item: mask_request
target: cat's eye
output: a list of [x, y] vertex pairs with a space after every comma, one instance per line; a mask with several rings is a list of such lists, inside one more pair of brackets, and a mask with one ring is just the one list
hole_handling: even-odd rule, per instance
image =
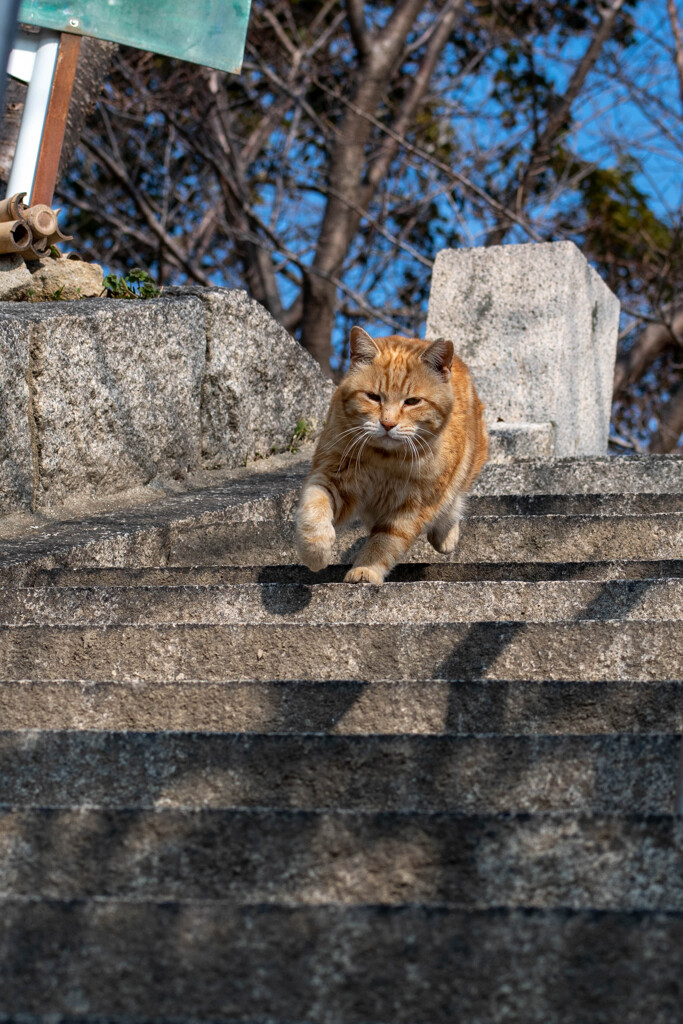
[[372, 401], [377, 402], [381, 402], [381, 396], [377, 394], [373, 393], [366, 393], [366, 397]]
[[403, 404], [407, 406], [413, 406], [419, 404], [422, 400], [418, 397], [411, 397], [404, 400]]

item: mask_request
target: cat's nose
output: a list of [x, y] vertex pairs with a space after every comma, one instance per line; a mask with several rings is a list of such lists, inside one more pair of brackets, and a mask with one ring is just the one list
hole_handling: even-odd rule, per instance
[[385, 429], [388, 432], [398, 424], [392, 421], [380, 420], [381, 424]]

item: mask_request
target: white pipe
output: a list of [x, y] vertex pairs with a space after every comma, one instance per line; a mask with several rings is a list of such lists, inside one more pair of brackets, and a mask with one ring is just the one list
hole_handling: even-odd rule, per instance
[[10, 196], [18, 192], [26, 192], [30, 200], [34, 182], [43, 130], [47, 112], [59, 46], [59, 35], [53, 32], [41, 31], [33, 70], [27, 91], [24, 109], [6, 194]]

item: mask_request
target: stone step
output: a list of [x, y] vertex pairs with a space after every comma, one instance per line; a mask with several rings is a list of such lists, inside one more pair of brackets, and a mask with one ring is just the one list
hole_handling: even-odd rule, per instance
[[[626, 515], [544, 515], [466, 516], [462, 522], [460, 541], [454, 553], [439, 556], [424, 537], [420, 537], [407, 552], [404, 561], [494, 562], [501, 561], [556, 561], [559, 555], [565, 561], [607, 560], [635, 558], [642, 559], [680, 559], [683, 555], [683, 512]], [[293, 543], [284, 533], [270, 535], [260, 526], [255, 537], [241, 536], [239, 552], [229, 550], [228, 538], [221, 554], [212, 548], [212, 561], [218, 565], [231, 562], [261, 564], [280, 561], [296, 561]], [[351, 563], [367, 536], [367, 530], [357, 525], [340, 530], [335, 546], [335, 561]]]
[[[683, 557], [683, 512], [674, 513], [573, 515], [469, 515], [463, 520], [460, 543], [450, 555], [438, 555], [425, 538], [421, 536], [411, 547], [403, 561], [441, 561], [460, 562], [483, 561], [555, 561], [559, 554], [566, 561], [605, 560], [630, 558], [649, 559], [679, 559]], [[293, 520], [246, 522], [238, 528], [232, 525], [206, 533], [195, 531], [179, 539], [168, 560], [180, 565], [207, 563], [218, 565], [233, 565], [296, 562]], [[351, 563], [368, 535], [360, 523], [340, 529], [334, 549], [334, 561]]]
[[[33, 569], [26, 577], [23, 585], [37, 587], [103, 587], [214, 586], [259, 583], [306, 584], [341, 583], [350, 565], [335, 564], [318, 573], [313, 573], [303, 566], [295, 564], [216, 566], [205, 565], [128, 568], [109, 566], [72, 568]], [[683, 559], [635, 560], [568, 562], [490, 562], [448, 563], [444, 562], [402, 563], [396, 566], [388, 579], [392, 582], [440, 581], [444, 582], [505, 581], [538, 582], [560, 580], [598, 581], [668, 579], [683, 577]]]
[[574, 1024], [578, 1021], [675, 1024], [683, 1001], [683, 915], [677, 912], [544, 910], [504, 908], [471, 911], [440, 906], [235, 906], [224, 902], [46, 901], [6, 898], [0, 904], [0, 951], [4, 965], [0, 1015], [17, 1022], [42, 1013], [44, 1021], [121, 1022], [196, 1021], [343, 1024], [414, 1024], [415, 1020], [439, 1024], [465, 1021], [469, 1024], [522, 1020], [527, 1024]]
[[683, 458], [679, 455], [663, 456], [593, 456], [542, 460], [530, 459], [512, 463], [486, 464], [472, 491], [477, 494], [508, 495], [576, 495], [658, 493], [683, 494]]
[[17, 807], [58, 807], [147, 808], [172, 807], [217, 808], [258, 807], [307, 810], [442, 811], [475, 814], [574, 811], [589, 814], [670, 814], [673, 808], [679, 743], [677, 735], [568, 736], [382, 736], [76, 732], [0, 732], [0, 804]]
[[155, 810], [31, 809], [0, 808], [0, 896], [23, 896], [46, 899], [123, 898], [138, 900], [228, 900], [234, 903], [317, 904], [444, 904], [474, 909], [501, 906], [618, 910], [683, 910], [683, 821], [677, 816], [607, 815], [457, 815], [451, 814], [159, 809]]
[[394, 734], [446, 735], [476, 733], [542, 734], [683, 733], [683, 681], [631, 682], [523, 681], [337, 681], [209, 682], [202, 680], [136, 682], [71, 680], [39, 681], [0, 682], [0, 717], [3, 729], [176, 731], [292, 733], [313, 732], [343, 735]]
[[[207, 564], [215, 560], [237, 565], [247, 562], [291, 561], [291, 546], [286, 538], [310, 456], [310, 451], [302, 454], [276, 457], [228, 473], [208, 474], [177, 487], [178, 493], [169, 494], [152, 490], [113, 510], [76, 515], [24, 517], [19, 523], [0, 526], [0, 581], [13, 584], [27, 581], [36, 569], [93, 565], [144, 566]], [[536, 495], [545, 501], [535, 508], [559, 507], [548, 503], [551, 495], [568, 495], [569, 507], [579, 509], [580, 495], [597, 496], [589, 499], [588, 509], [626, 508], [624, 495], [650, 496], [641, 508], [671, 507], [652, 504], [653, 496], [683, 494], [683, 459], [679, 456], [631, 456], [533, 461], [486, 466], [475, 486], [475, 495], [508, 495], [518, 503], [520, 495]], [[263, 527], [259, 544], [254, 544], [254, 524], [275, 524], [271, 534]], [[581, 560], [580, 552], [563, 556], [570, 560]], [[496, 545], [489, 545], [483, 558], [489, 559]], [[624, 557], [623, 551], [600, 557]], [[604, 495], [614, 495], [612, 506]], [[597, 555], [592, 549], [583, 558]], [[647, 557], [635, 550], [634, 557]], [[659, 551], [652, 557], [666, 557]], [[288, 543], [277, 543], [282, 536]], [[270, 558], [265, 551], [269, 542]]]
[[[683, 511], [636, 514], [609, 514], [469, 515], [463, 519], [460, 542], [451, 555], [438, 555], [424, 537], [418, 538], [406, 555], [405, 562], [555, 562], [560, 558], [565, 562], [674, 559], [683, 558]], [[0, 549], [0, 584], [19, 585], [33, 582], [37, 571], [59, 567], [70, 568], [97, 565], [141, 567], [214, 565], [218, 566], [269, 565], [297, 562], [292, 518], [259, 517], [245, 522], [228, 522], [204, 528], [187, 523], [172, 543], [167, 539], [159, 546], [134, 545], [132, 534], [124, 534], [120, 544], [102, 547], [96, 544], [64, 549], [56, 542], [48, 554], [41, 555], [39, 545], [35, 549], [5, 544], [5, 557]], [[351, 563], [368, 533], [358, 524], [341, 529], [335, 543], [333, 562]]]
[[478, 680], [661, 681], [679, 678], [683, 657], [683, 631], [677, 622], [647, 621], [582, 621], [546, 623], [528, 622], [435, 623], [423, 625], [311, 625], [303, 624], [106, 626], [102, 627], [28, 626], [0, 627], [0, 677], [3, 681], [72, 679], [140, 681], [202, 679], [209, 681], [248, 680], [400, 680], [420, 678]]
[[563, 494], [474, 494], [468, 496], [465, 503], [465, 514], [469, 516], [608, 515], [638, 515], [683, 512], [683, 493], [631, 493]]
[[573, 581], [526, 583], [518, 581], [453, 583], [444, 582], [388, 583], [379, 590], [348, 584], [244, 584], [202, 587], [195, 586], [155, 587], [0, 588], [0, 626], [104, 626], [172, 624], [209, 624], [222, 625], [267, 623], [350, 624], [374, 624], [479, 622], [483, 621], [648, 620], [680, 621], [683, 617], [683, 579], [595, 582]]

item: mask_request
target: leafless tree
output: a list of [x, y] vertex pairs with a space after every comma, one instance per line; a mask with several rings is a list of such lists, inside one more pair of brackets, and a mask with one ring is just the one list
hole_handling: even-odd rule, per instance
[[[609, 0], [600, 5], [521, 0], [400, 0], [371, 4], [358, 0], [254, 0], [243, 74], [237, 77], [123, 49], [61, 190], [79, 238], [90, 242], [92, 254], [112, 268], [143, 264], [165, 281], [244, 285], [309, 349], [327, 371], [343, 362], [342, 341], [348, 321], [359, 318], [394, 330], [418, 331], [423, 321], [433, 256], [443, 246], [573, 238], [606, 277], [627, 310], [617, 374], [617, 443], [644, 446], [658, 399], [656, 388], [642, 382], [666, 361], [666, 395], [676, 386], [676, 328], [671, 331], [680, 301], [680, 210], [656, 211], [642, 189], [643, 152], [663, 144], [680, 152], [680, 122], [650, 83], [665, 77], [681, 86], [680, 16], [673, 0], [659, 0], [669, 35], [638, 29], [636, 0]], [[648, 120], [647, 139], [632, 139], [612, 123], [624, 98]], [[637, 431], [621, 413], [638, 405], [641, 417]], [[658, 323], [669, 341], [658, 349], [652, 339]]]

